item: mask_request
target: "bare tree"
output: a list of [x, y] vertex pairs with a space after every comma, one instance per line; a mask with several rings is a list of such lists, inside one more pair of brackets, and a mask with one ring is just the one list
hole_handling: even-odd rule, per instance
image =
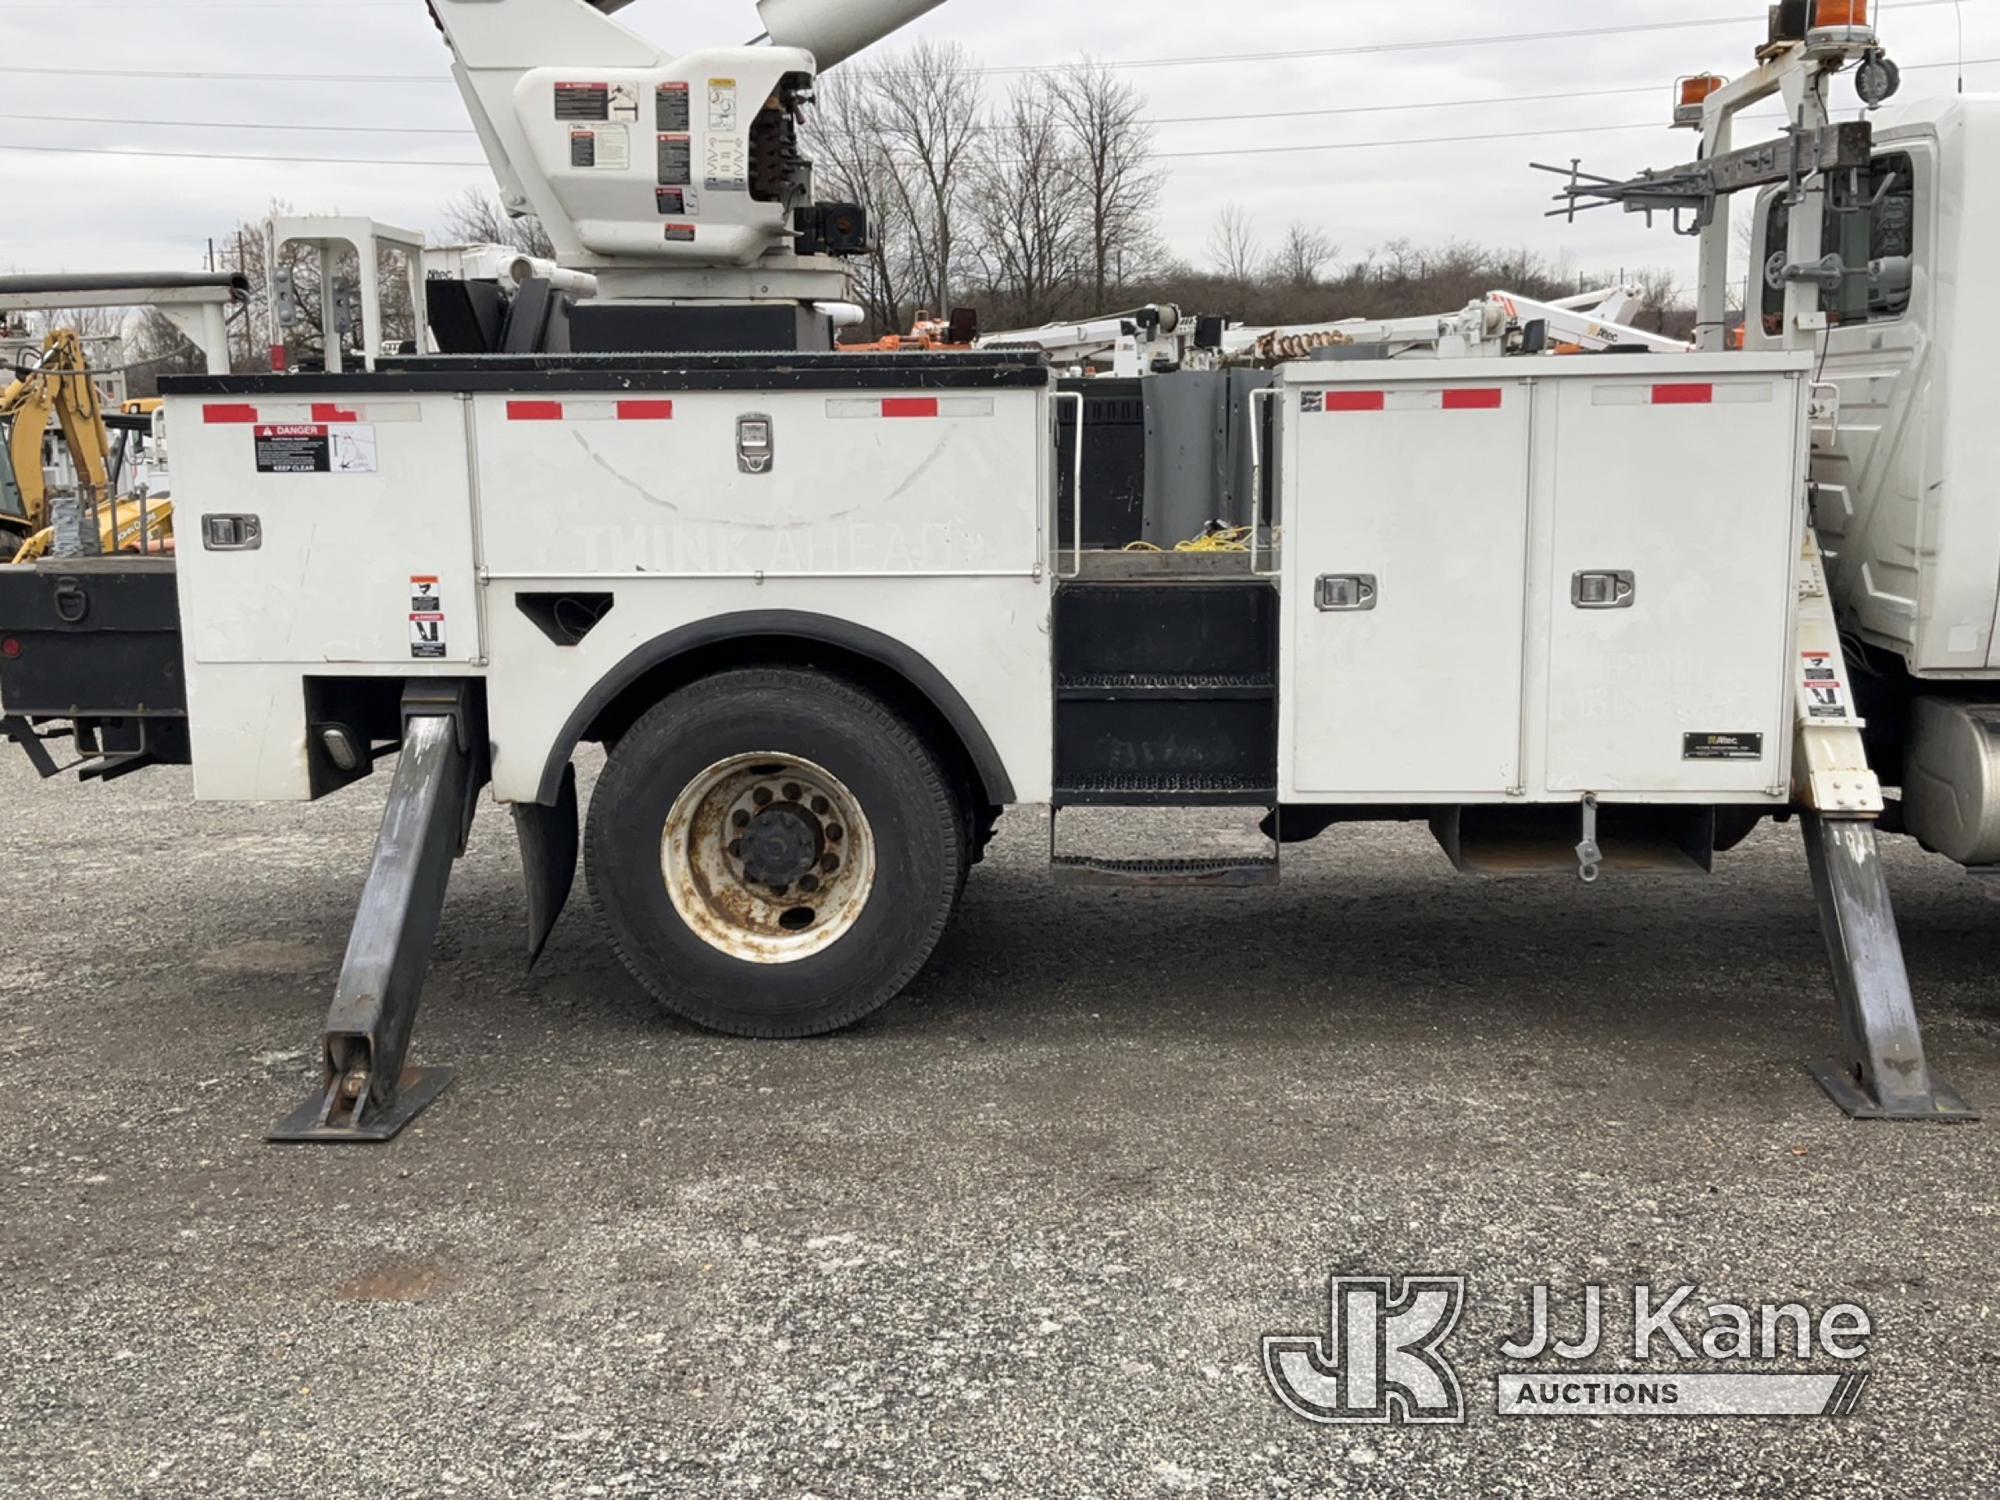
[[1339, 246], [1323, 230], [1302, 221], [1295, 221], [1288, 228], [1273, 261], [1272, 274], [1278, 280], [1296, 289], [1307, 290], [1320, 286], [1323, 270], [1339, 254]]
[[1151, 243], [1163, 179], [1154, 160], [1152, 131], [1144, 116], [1144, 101], [1137, 90], [1100, 62], [1086, 57], [1079, 66], [1056, 75], [1050, 99], [1068, 137], [1074, 159], [1085, 229], [1091, 292], [1101, 308], [1113, 283], [1124, 283], [1128, 259], [1136, 262]]
[[906, 240], [906, 278], [912, 293], [940, 313], [950, 310], [967, 253], [962, 230], [982, 110], [981, 82], [970, 56], [960, 45], [924, 42], [872, 73], [869, 118], [893, 171], [887, 174], [884, 219], [896, 221], [894, 232]]
[[1258, 278], [1259, 258], [1253, 221], [1241, 206], [1233, 202], [1223, 206], [1217, 215], [1209, 240], [1210, 257], [1218, 273], [1227, 283], [1246, 288]]
[[1044, 76], [1030, 75], [1014, 86], [980, 141], [974, 160], [971, 222], [988, 291], [997, 305], [988, 313], [1006, 323], [1039, 324], [1059, 316], [1075, 291], [1085, 242], [1084, 179], [1056, 108], [1056, 87]]
[[134, 323], [127, 339], [128, 395], [137, 398], [157, 396], [161, 377], [205, 373], [207, 368], [204, 352], [193, 344], [163, 312], [155, 308], [145, 310]]
[[469, 187], [442, 208], [441, 227], [445, 235], [462, 243], [506, 245], [540, 259], [554, 259], [554, 247], [541, 221], [531, 216], [517, 218], [507, 214], [498, 200]]
[[867, 74], [841, 69], [818, 81], [817, 106], [805, 120], [804, 146], [814, 165], [815, 188], [821, 198], [854, 203], [866, 212], [873, 231], [869, 253], [849, 260], [856, 293], [877, 334], [907, 330], [914, 310], [907, 305], [906, 271], [911, 261], [908, 223], [896, 206], [901, 202], [893, 181], [895, 170], [883, 145], [876, 120], [873, 83]]

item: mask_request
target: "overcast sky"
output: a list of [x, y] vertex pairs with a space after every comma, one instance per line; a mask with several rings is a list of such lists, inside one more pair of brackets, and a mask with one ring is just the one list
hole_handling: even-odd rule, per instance
[[[1065, 62], [1083, 51], [1113, 62], [1202, 59], [1127, 71], [1163, 121], [1220, 114], [1222, 122], [1161, 123], [1156, 142], [1168, 175], [1162, 229], [1176, 252], [1200, 261], [1217, 208], [1237, 201], [1271, 241], [1294, 219], [1322, 226], [1351, 257], [1398, 236], [1432, 244], [1456, 237], [1532, 249], [1598, 270], [1665, 264], [1692, 280], [1689, 243], [1610, 212], [1567, 225], [1541, 217], [1549, 187], [1526, 163], [1578, 156], [1607, 174], [1678, 161], [1693, 139], [1660, 128], [1677, 74], [1744, 71], [1762, 31], [1763, 0], [1235, 0], [951, 0], [904, 35], [962, 42], [992, 68]], [[0, 0], [0, 266], [24, 270], [199, 268], [209, 239], [282, 198], [302, 212], [348, 212], [435, 231], [440, 205], [467, 186], [492, 187], [422, 0]], [[1877, 3], [1886, 43], [1906, 68], [1905, 96], [1951, 92], [1959, 43], [1951, 4]], [[619, 20], [674, 51], [744, 40], [758, 32], [752, 0], [639, 0]], [[2000, 3], [1963, 0], [1965, 57], [2000, 58]], [[16, 150], [29, 145], [246, 156], [380, 158], [397, 164], [184, 159]], [[1492, 40], [1501, 35], [1734, 18], [1729, 23], [1533, 41]], [[1379, 54], [1237, 60], [1243, 54], [1406, 44]], [[1969, 67], [1967, 88], [2000, 92], [2000, 64]], [[303, 81], [300, 74], [413, 78], [388, 83]], [[139, 70], [169, 77], [62, 76], [57, 70]], [[252, 81], [186, 75], [257, 74]]]

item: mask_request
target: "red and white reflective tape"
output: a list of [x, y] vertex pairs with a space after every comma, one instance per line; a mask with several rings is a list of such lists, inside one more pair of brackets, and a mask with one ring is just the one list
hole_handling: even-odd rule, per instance
[[828, 417], [838, 419], [889, 419], [990, 418], [996, 409], [992, 398], [931, 397], [912, 397], [830, 398], [826, 408]]
[[570, 401], [550, 400], [511, 400], [506, 403], [506, 419], [510, 422], [653, 422], [674, 420], [676, 406], [672, 400], [631, 399]]
[[1303, 392], [1302, 409], [1307, 414], [1373, 413], [1401, 411], [1449, 411], [1456, 412], [1501, 410], [1505, 404], [1505, 388], [1470, 387], [1460, 388], [1405, 390], [1360, 390], [1338, 389]]
[[275, 402], [254, 404], [210, 403], [203, 407], [203, 422], [208, 425], [249, 425], [320, 426], [422, 422], [422, 404], [415, 402], [373, 402], [365, 403], [323, 402]]
[[1658, 383], [1649, 385], [1630, 383], [1600, 385], [1593, 388], [1593, 404], [1597, 406], [1702, 406], [1721, 404], [1770, 404], [1775, 398], [1775, 385], [1768, 381], [1737, 381], [1706, 383]]

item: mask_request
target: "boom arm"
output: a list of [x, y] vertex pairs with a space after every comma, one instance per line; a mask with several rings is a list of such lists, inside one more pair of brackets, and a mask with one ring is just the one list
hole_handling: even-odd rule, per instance
[[769, 266], [791, 249], [799, 211], [811, 203], [811, 167], [799, 152], [797, 126], [818, 74], [936, 7], [943, 0], [758, 0], [771, 45], [707, 49], [676, 59], [610, 17], [630, 0], [427, 0], [454, 57], [454, 72], [510, 213], [540, 217], [564, 265], [589, 271], [654, 270], [684, 272], [678, 283], [656, 280], [655, 294], [699, 298], [716, 293], [699, 273]]

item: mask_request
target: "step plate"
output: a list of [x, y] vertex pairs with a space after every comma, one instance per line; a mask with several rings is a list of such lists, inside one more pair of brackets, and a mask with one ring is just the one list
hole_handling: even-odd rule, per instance
[[1052, 861], [1057, 885], [1072, 887], [1131, 887], [1237, 889], [1279, 885], [1282, 868], [1277, 860], [1253, 861], [1197, 859], [1139, 859], [1129, 860], [1060, 856]]

